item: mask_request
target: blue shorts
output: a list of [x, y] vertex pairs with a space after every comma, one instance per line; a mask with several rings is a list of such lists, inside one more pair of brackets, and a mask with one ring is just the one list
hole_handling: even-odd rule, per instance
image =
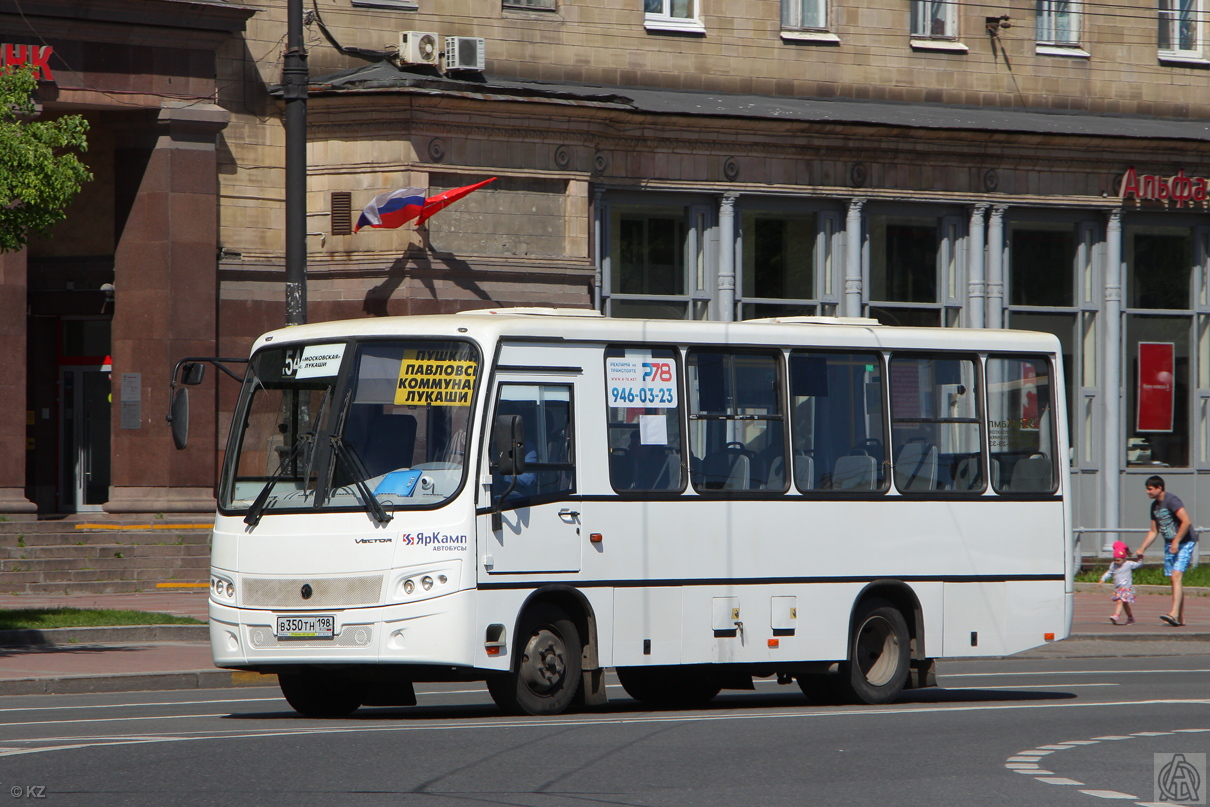
[[1185, 572], [1192, 564], [1192, 557], [1197, 541], [1186, 541], [1178, 545], [1177, 553], [1171, 553], [1165, 546], [1164, 565], [1164, 575], [1170, 577], [1174, 571]]

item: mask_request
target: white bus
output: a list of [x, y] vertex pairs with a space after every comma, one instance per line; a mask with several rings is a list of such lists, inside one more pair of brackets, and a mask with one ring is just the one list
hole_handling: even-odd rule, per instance
[[305, 716], [344, 716], [364, 705], [411, 705], [416, 682], [481, 680], [507, 713], [550, 714], [605, 702], [604, 671], [614, 667], [627, 694], [648, 705], [695, 705], [764, 676], [799, 685], [809, 698], [888, 703], [905, 688], [931, 685], [936, 657], [1006, 656], [1068, 635], [1073, 593], [1066, 414], [1059, 341], [1039, 332], [884, 327], [865, 319], [793, 318], [726, 323], [611, 319], [580, 310], [507, 309], [442, 316], [366, 319], [291, 327], [261, 336], [251, 353], [218, 486], [209, 611], [213, 660], [218, 667], [276, 673], [288, 702]]

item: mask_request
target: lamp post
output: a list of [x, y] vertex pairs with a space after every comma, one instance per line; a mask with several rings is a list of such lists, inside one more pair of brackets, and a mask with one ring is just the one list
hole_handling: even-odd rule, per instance
[[285, 193], [286, 217], [285, 270], [286, 274], [285, 291], [286, 325], [305, 324], [307, 319], [306, 266], [306, 107], [308, 80], [307, 58], [302, 38], [303, 18], [303, 0], [287, 0], [287, 43], [282, 72], [282, 85], [285, 102], [285, 166], [286, 172]]

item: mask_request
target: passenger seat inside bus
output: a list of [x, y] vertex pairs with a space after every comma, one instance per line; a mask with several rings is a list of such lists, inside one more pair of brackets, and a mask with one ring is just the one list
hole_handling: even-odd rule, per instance
[[1038, 453], [1018, 461], [1013, 467], [1013, 473], [1009, 488], [1013, 492], [1048, 492], [1053, 489], [1052, 472], [1052, 464], [1050, 458], [1044, 454]]
[[877, 485], [877, 462], [875, 458], [863, 452], [846, 454], [836, 459], [831, 479], [831, 488], [837, 490], [875, 490]]
[[709, 490], [748, 490], [754, 488], [753, 479], [764, 476], [763, 472], [758, 472], [756, 454], [739, 443], [730, 443], [723, 449], [708, 455], [703, 459], [701, 472], [703, 488]]
[[932, 490], [936, 488], [938, 476], [938, 448], [923, 438], [912, 438], [905, 443], [898, 455], [895, 465], [895, 484], [900, 490], [917, 491]]

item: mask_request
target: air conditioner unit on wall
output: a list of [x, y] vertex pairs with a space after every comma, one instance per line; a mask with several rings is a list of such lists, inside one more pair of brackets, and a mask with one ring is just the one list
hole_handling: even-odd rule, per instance
[[481, 71], [485, 70], [485, 42], [484, 38], [449, 36], [445, 38], [444, 54], [446, 70], [474, 70]]
[[400, 33], [398, 52], [400, 62], [408, 64], [434, 65], [438, 64], [439, 57], [438, 46], [438, 34], [430, 32], [405, 31]]

